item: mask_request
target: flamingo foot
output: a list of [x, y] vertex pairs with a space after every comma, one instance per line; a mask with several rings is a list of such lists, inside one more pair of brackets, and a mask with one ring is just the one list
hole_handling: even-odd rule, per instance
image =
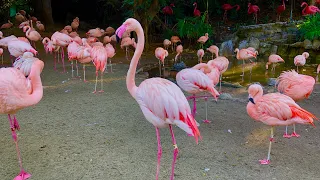
[[264, 160], [259, 160], [260, 164], [263, 165], [268, 165], [270, 162], [270, 160], [266, 159], [262, 159]]
[[97, 92], [102, 93], [105, 92], [103, 91], [105, 90], [101, 90]]
[[289, 138], [288, 139], [292, 137], [293, 136], [286, 133], [284, 133], [283, 137], [285, 138]]
[[208, 124], [212, 122], [209, 120], [203, 120], [203, 124], [204, 123]]
[[98, 91], [94, 91], [91, 93], [95, 93], [94, 94]]
[[20, 130], [20, 126], [17, 119], [14, 117], [14, 120], [13, 125], [15, 129], [19, 131]]
[[189, 137], [194, 136], [193, 134], [187, 134]]
[[291, 137], [295, 137], [299, 138], [301, 136], [295, 132], [294, 131], [291, 135]]
[[28, 173], [23, 170], [22, 169], [18, 176], [15, 177], [14, 180], [25, 180], [31, 177], [31, 174]]
[[82, 82], [86, 83], [89, 81], [85, 80]]

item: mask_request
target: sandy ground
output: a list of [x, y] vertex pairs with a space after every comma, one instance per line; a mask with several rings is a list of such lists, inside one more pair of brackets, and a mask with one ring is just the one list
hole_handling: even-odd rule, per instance
[[[113, 73], [106, 73], [104, 77], [104, 94], [92, 94], [94, 86], [94, 66], [88, 67], [87, 78], [89, 82], [85, 83], [78, 79], [70, 79], [70, 65], [68, 69], [69, 73], [63, 74], [53, 71], [53, 58], [42, 54], [42, 58], [45, 62], [45, 68], [42, 74], [42, 80], [44, 88], [44, 96], [38, 105], [20, 111], [17, 115], [21, 128], [18, 133], [20, 146], [25, 169], [32, 174], [32, 180], [146, 180], [155, 179], [157, 148], [155, 129], [150, 123], [146, 121], [138, 105], [128, 92], [124, 81], [129, 64], [115, 64]], [[297, 125], [297, 131], [302, 137], [288, 139], [282, 138], [284, 127], [277, 127], [272, 152], [272, 160], [270, 165], [259, 165], [258, 160], [265, 157], [267, 153], [269, 131], [269, 127], [253, 120], [246, 113], [247, 96], [246, 89], [229, 89], [223, 87], [224, 91], [232, 94], [233, 98], [227, 100], [209, 101], [209, 117], [211, 124], [201, 124], [200, 129], [203, 138], [197, 145], [192, 137], [188, 137], [184, 131], [174, 127], [175, 134], [180, 151], [176, 165], [175, 180], [242, 179], [274, 179], [278, 180], [303, 179], [313, 180], [320, 179], [320, 129], [309, 126]], [[2, 115], [0, 126], [0, 180], [6, 180], [13, 179], [19, 172], [14, 144], [11, 137], [7, 116]], [[173, 146], [171, 142], [171, 137], [168, 129], [161, 129], [163, 152], [160, 179], [169, 179], [170, 175]], [[320, 88], [317, 84], [315, 89], [309, 100], [300, 103], [302, 107], [314, 113], [319, 117]], [[204, 102], [199, 99], [197, 120], [200, 121], [205, 117]], [[143, 74], [136, 77], [137, 85], [145, 78]], [[118, 53], [114, 62], [125, 61]]]

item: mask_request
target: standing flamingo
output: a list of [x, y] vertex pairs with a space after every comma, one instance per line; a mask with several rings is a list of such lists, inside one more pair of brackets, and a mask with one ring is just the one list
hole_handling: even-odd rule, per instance
[[198, 63], [202, 63], [202, 59], [204, 55], [204, 50], [203, 49], [199, 49], [197, 52], [198, 59]]
[[240, 6], [238, 4], [233, 6], [230, 4], [224, 4], [223, 3], [222, 8], [224, 11], [223, 21], [226, 22], [227, 20], [227, 11], [228, 11], [236, 7], [236, 11], [239, 11], [240, 10]]
[[27, 107], [32, 106], [38, 103], [42, 99], [43, 93], [43, 89], [40, 75], [45, 64], [39, 60], [34, 62], [31, 68], [31, 71], [27, 79], [21, 71], [15, 68], [0, 68], [0, 86], [1, 91], [0, 100], [0, 114], [8, 114], [8, 118], [9, 120], [12, 137], [16, 146], [17, 155], [20, 168], [20, 173], [13, 179], [18, 180], [25, 180], [31, 177], [31, 174], [27, 173], [22, 166], [22, 162], [18, 145], [18, 140], [16, 130], [20, 130], [20, 127], [15, 115], [18, 111]]
[[[77, 51], [80, 46], [81, 45], [76, 42], [74, 41], [70, 43], [67, 48], [67, 52], [69, 60], [70, 62], [71, 60], [72, 74], [71, 72], [72, 76], [71, 78], [74, 78], [74, 72], [73, 72], [74, 70], [73, 61], [76, 61], [77, 64], [76, 58], [74, 57], [77, 57]], [[76, 64], [77, 73], [77, 77], [79, 77], [78, 72], [78, 65]]]
[[173, 15], [173, 11], [172, 7], [175, 7], [174, 3], [171, 3], [170, 6], [165, 6], [162, 10], [162, 11], [165, 16], [165, 23], [167, 26], [168, 22], [168, 17], [166, 16], [170, 16]]
[[304, 66], [306, 62], [306, 60], [309, 56], [309, 53], [307, 52], [303, 52], [302, 55], [299, 55], [295, 56], [294, 61], [295, 66], [297, 66], [297, 71], [299, 74], [298, 67], [300, 66]]
[[[291, 71], [282, 72], [278, 79], [277, 83], [278, 91], [281, 93], [286, 95], [290, 97], [296, 102], [300, 101], [309, 97], [313, 90], [315, 84], [315, 80], [313, 77], [305, 75], [299, 74], [293, 70]], [[293, 124], [293, 133], [290, 135], [288, 135], [287, 130], [287, 125], [286, 127], [285, 134], [282, 136], [286, 138], [295, 137], [299, 137], [300, 135], [296, 133], [295, 128], [295, 124]]]
[[[111, 58], [113, 58], [116, 53], [115, 54], [115, 50], [113, 46], [109, 43], [105, 45], [105, 50], [106, 48], [108, 58], [109, 60], [111, 71], [111, 73], [113, 73], [112, 64]], [[107, 65], [106, 68], [106, 72], [108, 71], [107, 69]]]
[[255, 20], [255, 21], [257, 25], [258, 19], [258, 11], [260, 11], [259, 7], [257, 5], [253, 5], [250, 3], [248, 3], [248, 9], [247, 13], [249, 14], [253, 14], [254, 15], [253, 20]]
[[35, 30], [31, 30], [31, 27], [29, 26], [24, 26], [23, 28], [23, 32], [27, 33], [26, 34], [26, 37], [31, 41], [33, 42], [33, 46], [36, 48], [35, 42], [41, 40], [42, 38], [40, 34], [36, 31]]
[[279, 5], [277, 9], [277, 13], [278, 19], [280, 22], [280, 17], [281, 13], [283, 13], [284, 12], [286, 8], [285, 9], [285, 4], [284, 0], [282, 0], [282, 5]]
[[171, 41], [167, 39], [166, 38], [163, 42], [163, 43], [165, 50], [169, 50], [168, 49], [171, 44]]
[[275, 72], [275, 68], [277, 63], [285, 62], [280, 56], [275, 54], [271, 54], [268, 58], [268, 62], [266, 64], [266, 70], [268, 70], [269, 65], [273, 64], [272, 65], [272, 69], [271, 70], [274, 74]]
[[107, 64], [108, 55], [106, 49], [102, 46], [94, 46], [91, 51], [91, 55], [92, 61], [94, 65], [96, 68], [96, 76], [95, 91], [94, 89], [93, 93], [96, 93], [97, 86], [98, 72], [99, 71], [100, 71], [101, 79], [101, 90], [99, 91], [97, 91], [101, 93], [104, 92], [103, 89], [103, 75], [105, 68]]
[[129, 47], [132, 46], [133, 46], [133, 45], [135, 41], [135, 40], [134, 38], [126, 37], [121, 40], [121, 44], [120, 46], [123, 50], [123, 47], [125, 47], [126, 55], [126, 59], [129, 60], [130, 55], [129, 51]]
[[172, 52], [174, 52], [174, 50], [176, 47], [178, 42], [181, 42], [180, 38], [177, 36], [172, 36], [171, 39], [171, 43], [173, 44], [172, 47]]
[[302, 2], [301, 7], [305, 6], [303, 10], [302, 9], [302, 14], [303, 16], [308, 15], [312, 15], [318, 13], [316, 12], [320, 12], [320, 9], [316, 6], [312, 6], [314, 5], [309, 6], [306, 2]]
[[271, 93], [263, 95], [263, 90], [261, 86], [257, 84], [249, 85], [248, 91], [249, 97], [249, 101], [247, 105], [247, 112], [250, 117], [257, 121], [259, 121], [265, 124], [272, 126], [269, 147], [268, 155], [266, 159], [260, 160], [260, 164], [269, 164], [270, 162], [271, 145], [274, 138], [273, 131], [274, 126], [279, 126], [290, 125], [295, 123], [306, 124], [310, 124], [314, 126], [313, 121], [316, 117], [309, 112], [303, 109], [297, 104], [296, 104], [294, 100], [288, 96], [278, 93]]
[[252, 52], [252, 51], [247, 49], [243, 49], [239, 50], [237, 47], [235, 50], [236, 54], [237, 53], [236, 57], [238, 60], [242, 60], [243, 62], [242, 68], [243, 70], [242, 77], [244, 77], [244, 64], [245, 64], [244, 60], [248, 60], [252, 58], [255, 58], [256, 57], [256, 53]]
[[[156, 47], [155, 54], [156, 58], [159, 59], [159, 73], [161, 78], [161, 70], [162, 72], [161, 64], [161, 62], [163, 67], [164, 68], [164, 61], [165, 57], [169, 56], [168, 55], [168, 51], [162, 48], [163, 47], [158, 47], [157, 49]], [[163, 73], [164, 75], [164, 71]], [[163, 70], [165, 69], [162, 70], [165, 71]]]
[[206, 43], [209, 38], [208, 33], [205, 33], [205, 36], [201, 36], [197, 41], [198, 42], [201, 44], [201, 49], [203, 49], [203, 45]]
[[78, 30], [79, 24], [79, 19], [80, 18], [76, 17], [71, 24], [72, 29], [76, 31]]
[[181, 55], [183, 51], [183, 47], [181, 44], [177, 46], [176, 49], [177, 54], [176, 54], [175, 58], [174, 62], [175, 60], [175, 64], [176, 63], [178, 56], [179, 58], [179, 55], [181, 60]]
[[197, 17], [201, 16], [201, 14], [200, 10], [197, 9], [197, 3], [195, 2], [194, 1], [193, 6], [195, 6], [193, 13], [194, 16]]
[[45, 37], [42, 42], [44, 44], [44, 48], [47, 54], [48, 53], [52, 53], [53, 51], [54, 55], [54, 69], [56, 72], [56, 55], [58, 59], [59, 62], [59, 54], [60, 46], [58, 46], [54, 44], [53, 43], [48, 37]]
[[160, 179], [159, 178], [160, 163], [162, 152], [159, 130], [158, 128], [162, 128], [169, 127], [174, 148], [171, 175], [170, 180], [174, 180], [174, 168], [178, 152], [178, 147], [173, 132], [172, 125], [176, 125], [189, 134], [193, 135], [197, 143], [199, 137], [201, 137], [195, 120], [192, 116], [189, 104], [183, 93], [177, 85], [170, 81], [162, 78], [152, 78], [144, 80], [139, 87], [136, 86], [135, 81], [135, 74], [138, 61], [141, 56], [144, 46], [145, 39], [143, 30], [139, 22], [133, 18], [129, 18], [117, 29], [116, 34], [121, 38], [124, 31], [135, 31], [138, 38], [137, 48], [131, 61], [126, 80], [128, 90], [132, 96], [138, 103], [146, 119], [155, 126], [158, 144], [158, 157], [156, 175], [156, 180]]
[[51, 37], [51, 39], [54, 45], [61, 47], [61, 54], [63, 69], [63, 73], [65, 73], [66, 72], [64, 62], [64, 47], [66, 47], [74, 40], [71, 37], [65, 34], [59, 32], [55, 32]]
[[83, 74], [84, 72], [83, 81], [85, 82], [89, 82], [86, 80], [85, 65], [91, 62], [92, 61], [91, 54], [91, 47], [80, 46], [77, 50], [77, 56], [73, 59], [77, 59], [75, 60], [78, 61], [82, 64], [83, 64]]

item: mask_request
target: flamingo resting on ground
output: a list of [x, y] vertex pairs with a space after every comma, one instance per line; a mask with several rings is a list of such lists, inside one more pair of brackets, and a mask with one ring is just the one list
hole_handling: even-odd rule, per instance
[[314, 5], [309, 6], [306, 2], [302, 2], [301, 7], [305, 6], [306, 7], [302, 10], [302, 14], [303, 16], [308, 15], [312, 15], [318, 12], [320, 12], [320, 9], [316, 6], [312, 6]]
[[170, 81], [162, 78], [152, 78], [144, 80], [137, 88], [135, 82], [135, 76], [137, 64], [142, 53], [145, 39], [143, 30], [139, 22], [133, 18], [129, 18], [116, 30], [116, 34], [121, 38], [123, 33], [126, 31], [135, 31], [138, 38], [137, 48], [131, 61], [126, 80], [127, 87], [129, 92], [138, 103], [146, 119], [155, 126], [158, 144], [158, 157], [156, 175], [156, 180], [159, 180], [160, 163], [162, 152], [159, 130], [158, 128], [162, 128], [169, 127], [174, 148], [171, 175], [170, 180], [174, 180], [174, 168], [178, 152], [178, 147], [173, 133], [172, 125], [176, 125], [183, 130], [194, 137], [197, 143], [199, 137], [201, 137], [195, 120], [191, 114], [190, 107], [186, 98], [181, 90], [177, 85]]
[[272, 65], [272, 68], [271, 70], [274, 74], [275, 72], [275, 68], [278, 62], [279, 63], [284, 63], [285, 61], [280, 56], [275, 54], [271, 54], [268, 58], [268, 62], [266, 64], [266, 70], [268, 70], [269, 65], [273, 64]]
[[13, 25], [13, 23], [9, 20], [8, 19], [8, 23], [3, 24], [0, 28], [1, 29], [8, 29], [12, 27]]
[[300, 66], [304, 66], [306, 62], [306, 60], [309, 56], [309, 53], [307, 52], [303, 52], [302, 55], [299, 55], [295, 56], [294, 61], [295, 66], [297, 66], [297, 71], [299, 74], [298, 67]]
[[155, 54], [156, 58], [159, 59], [159, 73], [161, 78], [162, 67], [161, 69], [161, 64], [162, 62], [163, 70], [163, 76], [164, 74], [164, 61], [165, 57], [169, 56], [168, 55], [168, 51], [162, 48], [163, 47], [158, 47], [157, 49], [156, 47]]
[[20, 172], [17, 177], [13, 178], [16, 180], [25, 180], [32, 176], [25, 171], [22, 165], [22, 162], [18, 145], [18, 138], [15, 130], [20, 130], [20, 127], [15, 115], [18, 111], [27, 107], [32, 106], [38, 103], [42, 99], [43, 93], [43, 89], [40, 75], [44, 66], [44, 61], [38, 60], [32, 64], [31, 70], [29, 76], [26, 78], [24, 74], [19, 70], [13, 67], [0, 69], [0, 87], [1, 91], [0, 100], [0, 113], [8, 115], [12, 137], [14, 141], [16, 148], [18, 160], [20, 168]]
[[253, 14], [254, 16], [253, 17], [253, 21], [254, 19], [257, 25], [258, 19], [257, 21], [258, 17], [258, 11], [260, 11], [259, 7], [257, 5], [253, 5], [250, 3], [248, 3], [248, 9], [247, 13], [249, 14]]
[[[277, 81], [277, 87], [279, 92], [286, 95], [290, 97], [296, 102], [300, 101], [309, 97], [313, 90], [315, 84], [315, 80], [313, 77], [305, 75], [299, 74], [293, 70], [291, 71], [282, 72]], [[287, 125], [284, 135], [282, 136], [286, 138], [295, 137], [299, 137], [300, 135], [296, 133], [295, 128], [295, 124], [293, 124], [293, 133], [290, 135], [288, 135], [287, 130]]]
[[227, 11], [228, 11], [236, 7], [236, 11], [239, 11], [240, 10], [240, 6], [239, 5], [235, 5], [233, 6], [230, 4], [224, 4], [223, 3], [222, 8], [224, 11], [223, 21], [226, 22], [227, 20]]

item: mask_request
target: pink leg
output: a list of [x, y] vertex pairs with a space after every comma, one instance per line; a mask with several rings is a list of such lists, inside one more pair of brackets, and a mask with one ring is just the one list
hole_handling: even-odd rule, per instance
[[61, 55], [63, 56], [61, 56], [63, 68], [63, 73], [67, 72], [66, 71], [64, 63], [64, 49], [62, 46], [61, 49], [62, 47], [61, 51], [62, 49]]
[[273, 125], [271, 129], [271, 134], [269, 140], [269, 147], [268, 152], [267, 159], [259, 160], [260, 164], [264, 165], [268, 165], [270, 163], [271, 153], [271, 149], [272, 143], [274, 139], [273, 129]]
[[156, 180], [160, 179], [159, 178], [160, 164], [161, 163], [162, 151], [160, 136], [159, 130], [156, 126], [156, 133], [158, 145], [158, 149], [157, 162], [156, 176]]
[[206, 119], [202, 121], [205, 123], [212, 123], [210, 122], [212, 121], [208, 120], [207, 111], [207, 102], [208, 98], [206, 95], [205, 99], [206, 113]]
[[291, 138], [291, 134], [290, 136], [287, 132], [288, 126], [286, 126], [286, 128], [285, 132], [283, 136], [285, 138]]
[[295, 124], [293, 124], [293, 129], [294, 127], [293, 133], [290, 135], [293, 137], [298, 137], [296, 138], [300, 137], [300, 135], [296, 133], [295, 126]]
[[85, 64], [83, 64], [84, 77], [84, 82], [88, 82], [85, 77]]
[[10, 115], [11, 114], [8, 114], [9, 124], [10, 122], [10, 127], [12, 132], [12, 136], [16, 146], [16, 148], [18, 159], [19, 164], [20, 168], [20, 173], [13, 179], [16, 180], [25, 180], [29, 178], [30, 176], [31, 178], [31, 174], [28, 173], [24, 171], [22, 164], [22, 162], [20, 152], [18, 145], [17, 135], [15, 131], [16, 129], [15, 130], [14, 119], [13, 121]]
[[170, 131], [172, 138], [172, 140], [174, 148], [173, 157], [172, 166], [172, 170], [170, 180], [174, 180], [174, 170], [177, 157], [177, 156], [179, 152], [176, 142], [174, 135], [174, 133], [171, 125], [169, 125]]
[[17, 120], [15, 115], [12, 116], [14, 116], [13, 123], [14, 127], [16, 130], [20, 130], [20, 126], [19, 125], [18, 120]]

